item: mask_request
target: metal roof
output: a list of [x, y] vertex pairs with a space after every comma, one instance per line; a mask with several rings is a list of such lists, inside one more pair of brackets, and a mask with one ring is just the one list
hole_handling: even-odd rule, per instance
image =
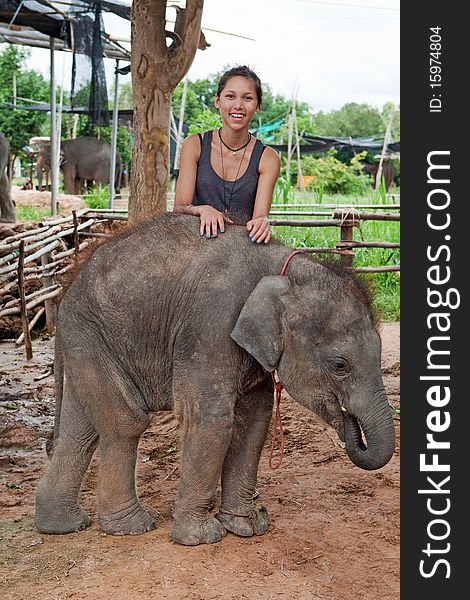
[[[55, 49], [65, 51], [72, 51], [74, 23], [79, 15], [90, 11], [93, 4], [85, 0], [72, 1], [22, 0], [0, 0], [0, 41], [40, 48], [50, 48], [50, 37], [54, 38]], [[130, 51], [117, 42], [110, 39], [109, 35], [102, 31], [103, 51], [103, 57], [119, 60], [130, 61]], [[103, 10], [111, 12], [125, 19], [130, 19], [130, 4], [108, 0], [103, 0], [100, 5]]]

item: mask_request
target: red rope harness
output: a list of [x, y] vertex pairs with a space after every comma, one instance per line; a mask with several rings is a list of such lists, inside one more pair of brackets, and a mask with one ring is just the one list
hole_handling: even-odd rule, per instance
[[[282, 463], [284, 451], [284, 432], [280, 407], [281, 395], [284, 388], [283, 384], [276, 378], [275, 371], [271, 373], [275, 389], [275, 411], [271, 439], [271, 444], [269, 456], [269, 467], [274, 470], [280, 467]], [[278, 462], [273, 466], [273, 455], [278, 431], [279, 431], [280, 455]], [[302, 250], [295, 250], [290, 253], [285, 262], [282, 268], [280, 275], [283, 276], [292, 257], [297, 254], [306, 253]]]
[[[281, 394], [284, 387], [282, 383], [276, 379], [274, 370], [271, 374], [275, 389], [275, 412], [271, 440], [271, 444], [269, 458], [269, 467], [273, 470], [277, 469], [282, 464], [284, 449], [284, 432], [280, 410], [280, 406]], [[278, 430], [279, 430], [280, 446], [280, 456], [276, 465], [273, 465], [273, 457], [275, 444]]]

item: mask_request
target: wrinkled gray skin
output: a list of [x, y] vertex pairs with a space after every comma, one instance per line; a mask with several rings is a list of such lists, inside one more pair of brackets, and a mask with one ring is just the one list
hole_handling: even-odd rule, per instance
[[[111, 151], [111, 145], [92, 137], [81, 137], [71, 140], [61, 141], [60, 162], [64, 177], [64, 188], [66, 194], [80, 194], [85, 181], [93, 181], [97, 185], [104, 185], [109, 184]], [[50, 166], [50, 144], [45, 144], [38, 154], [37, 165], [38, 188], [42, 190], [42, 169]], [[118, 190], [121, 176], [121, 157], [117, 151], [116, 156], [116, 169], [115, 186]]]
[[[129, 229], [99, 248], [67, 290], [59, 308], [56, 342], [56, 414], [53, 457], [37, 490], [36, 525], [43, 533], [66, 533], [85, 528], [92, 521], [77, 503], [81, 484], [96, 445], [100, 446], [100, 473], [98, 483], [98, 518], [102, 530], [111, 534], [138, 534], [156, 527], [153, 518], [139, 505], [135, 488], [136, 453], [140, 435], [149, 427], [149, 412], [174, 408], [181, 425], [182, 458], [180, 486], [174, 510], [173, 541], [187, 545], [218, 542], [228, 531], [244, 536], [267, 532], [269, 521], [266, 511], [255, 511], [253, 499], [259, 459], [272, 414], [273, 388], [270, 373], [275, 368], [290, 395], [335, 427], [353, 463], [365, 469], [377, 469], [389, 462], [394, 450], [394, 427], [381, 376], [380, 360], [381, 344], [364, 293], [349, 276], [341, 276], [306, 255], [294, 255], [284, 276], [279, 275], [290, 249], [277, 243], [257, 245], [249, 241], [245, 227], [231, 226], [214, 240], [199, 236], [199, 220], [188, 215], [168, 214]], [[209, 511], [220, 479], [222, 487], [221, 506], [215, 518]]]
[[16, 222], [16, 212], [14, 204], [11, 198], [10, 183], [6, 170], [8, 165], [9, 151], [9, 144], [4, 134], [0, 132], [0, 222]]

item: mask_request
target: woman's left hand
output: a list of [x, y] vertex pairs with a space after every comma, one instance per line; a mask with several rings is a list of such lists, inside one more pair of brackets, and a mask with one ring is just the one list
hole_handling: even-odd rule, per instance
[[246, 226], [249, 232], [250, 232], [249, 236], [251, 241], [258, 243], [265, 242], [263, 243], [268, 243], [271, 237], [271, 230], [269, 225], [269, 221], [267, 216], [262, 216], [253, 218], [249, 221]]

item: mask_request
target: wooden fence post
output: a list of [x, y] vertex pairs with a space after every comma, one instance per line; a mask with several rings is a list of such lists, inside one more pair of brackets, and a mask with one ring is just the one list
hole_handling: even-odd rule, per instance
[[21, 240], [19, 248], [19, 252], [18, 267], [17, 271], [18, 275], [18, 284], [20, 301], [22, 324], [26, 354], [27, 360], [31, 360], [33, 357], [29, 326], [27, 315], [25, 291], [24, 284], [24, 251], [25, 241]]
[[75, 252], [75, 256], [78, 257], [79, 252], [79, 248], [78, 227], [78, 220], [77, 215], [75, 210], [72, 211], [73, 223], [74, 226], [73, 231], [73, 241]]
[[[340, 228], [341, 232], [341, 241], [353, 241], [353, 225], [346, 225], [342, 224]], [[346, 267], [352, 268], [353, 264], [353, 255], [341, 255], [341, 260]]]
[[[46, 299], [44, 303], [45, 304], [46, 322], [46, 327], [49, 334], [53, 333], [55, 325], [56, 307], [55, 299]], [[54, 282], [52, 276], [45, 276], [43, 280], [43, 288], [46, 288], [52, 286]], [[50, 252], [42, 255], [41, 258], [41, 265], [46, 266], [50, 261]]]
[[[341, 242], [349, 242], [354, 240], [353, 231], [356, 221], [359, 222], [359, 217], [355, 209], [336, 209], [333, 214], [333, 218], [340, 219], [342, 220], [340, 227], [341, 232], [340, 235]], [[347, 268], [353, 268], [353, 262], [354, 254], [345, 254], [341, 256], [341, 260]]]

